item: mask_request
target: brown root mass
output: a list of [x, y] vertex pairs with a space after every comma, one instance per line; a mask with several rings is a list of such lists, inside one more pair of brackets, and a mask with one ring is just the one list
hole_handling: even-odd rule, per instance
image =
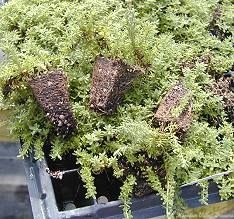
[[192, 121], [192, 105], [191, 101], [188, 105], [183, 111], [177, 119], [176, 121], [180, 131], [185, 132], [189, 129]]
[[125, 63], [119, 59], [112, 59], [98, 56], [96, 59], [93, 70], [92, 80], [92, 84], [90, 96], [90, 109], [100, 113], [108, 115], [114, 113], [116, 110], [118, 105], [120, 104], [123, 97], [126, 92], [131, 86], [133, 80], [141, 73], [140, 69], [129, 65]]
[[213, 84], [212, 83], [211, 90], [214, 94], [223, 98], [223, 105], [224, 109], [227, 114], [229, 119], [230, 119], [230, 122], [234, 123], [234, 91], [231, 90], [231, 84], [233, 79], [231, 78], [226, 78], [222, 77]]
[[56, 71], [51, 71], [46, 74], [43, 74], [31, 79], [29, 82], [29, 84], [37, 101], [44, 111], [49, 119], [55, 127], [57, 134], [66, 137], [74, 131], [76, 127], [76, 123], [72, 113], [71, 106], [69, 100], [69, 96], [67, 82], [67, 78], [62, 70], [54, 70]]
[[211, 60], [211, 59], [210, 55], [201, 55], [201, 56], [193, 58], [192, 60], [186, 60], [181, 62], [180, 64], [180, 68], [183, 70], [185, 68], [193, 69], [195, 68], [197, 63], [202, 63], [208, 65], [210, 64]]
[[189, 128], [192, 121], [192, 107], [191, 100], [189, 100], [189, 102], [184, 108], [180, 114], [177, 117], [172, 114], [174, 113], [172, 113], [175, 108], [179, 106], [183, 98], [188, 94], [189, 90], [185, 88], [183, 84], [179, 82], [169, 90], [162, 100], [155, 114], [155, 121], [160, 123], [164, 125], [168, 123], [172, 122], [176, 123], [178, 127], [178, 131], [186, 132]]

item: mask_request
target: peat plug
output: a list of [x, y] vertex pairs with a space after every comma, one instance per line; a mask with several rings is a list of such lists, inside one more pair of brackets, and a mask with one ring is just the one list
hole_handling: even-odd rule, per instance
[[234, 123], [234, 94], [233, 87], [232, 82], [233, 84], [233, 79], [230, 77], [222, 77], [214, 83], [212, 85], [210, 88], [211, 91], [216, 95], [222, 97], [223, 101], [223, 106], [228, 118], [233, 125]]
[[44, 111], [49, 119], [53, 124], [58, 135], [63, 135], [61, 136], [66, 137], [74, 131], [76, 127], [76, 123], [72, 113], [71, 106], [69, 100], [69, 96], [67, 82], [67, 78], [62, 70], [56, 70], [46, 73], [48, 74], [43, 74], [33, 78], [29, 82], [29, 84], [37, 101]]
[[126, 92], [131, 86], [132, 82], [138, 75], [142, 73], [140, 69], [129, 65], [125, 63], [119, 59], [112, 59], [98, 56], [96, 59], [93, 70], [92, 80], [92, 84], [90, 96], [90, 109], [97, 112], [108, 115], [115, 112], [123, 97]]
[[[183, 84], [179, 82], [170, 89], [164, 97], [161, 102], [155, 114], [155, 121], [165, 124], [172, 122], [176, 123], [178, 127], [178, 131], [186, 132], [189, 128], [192, 121], [192, 107], [191, 98], [189, 94], [189, 90], [185, 88]], [[180, 108], [182, 104], [182, 108], [176, 116], [176, 112], [175, 114], [176, 108]], [[188, 100], [186, 102], [186, 96]], [[185, 101], [184, 105], [183, 101]]]

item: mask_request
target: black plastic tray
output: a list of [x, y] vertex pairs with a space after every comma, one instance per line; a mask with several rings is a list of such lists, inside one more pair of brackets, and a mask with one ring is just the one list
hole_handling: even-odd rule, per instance
[[[77, 218], [77, 219], [88, 218], [103, 218], [118, 219], [123, 218], [122, 210], [121, 206], [123, 204], [119, 201], [112, 201], [105, 204], [98, 204], [94, 199], [92, 205], [84, 207], [73, 209], [75, 210], [59, 211], [57, 205], [55, 195], [51, 179], [45, 169], [47, 165], [45, 160], [39, 161], [34, 161], [30, 156], [24, 160], [25, 166], [26, 176], [30, 197], [33, 214], [35, 219], [59, 219], [68, 218], [72, 219]], [[133, 217], [137, 219], [148, 218], [164, 215], [165, 214], [165, 210], [162, 204], [160, 197], [156, 195], [150, 195], [145, 197], [137, 199], [133, 199], [131, 207], [132, 211]], [[199, 201], [200, 197], [199, 193], [201, 189], [197, 186], [194, 185], [181, 188], [181, 196], [184, 200], [187, 205], [192, 208], [196, 207], [201, 206]], [[215, 183], [211, 183], [209, 187], [209, 192], [208, 203], [210, 204], [220, 202], [217, 185]]]

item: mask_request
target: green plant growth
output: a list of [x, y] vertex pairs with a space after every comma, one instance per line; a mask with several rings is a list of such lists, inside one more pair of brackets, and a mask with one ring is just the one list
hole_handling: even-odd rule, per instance
[[[0, 8], [0, 47], [8, 57], [0, 66], [0, 84], [1, 90], [0, 99], [4, 105], [12, 110], [11, 123], [11, 131], [13, 135], [23, 140], [24, 144], [20, 152], [21, 157], [27, 156], [33, 146], [35, 150], [35, 158], [40, 160], [43, 156], [42, 146], [49, 136], [53, 146], [49, 154], [53, 159], [60, 158], [69, 151], [73, 151], [81, 168], [81, 176], [86, 185], [88, 197], [95, 197], [96, 193], [92, 175], [107, 168], [113, 168], [114, 175], [124, 181], [120, 197], [124, 202], [125, 217], [130, 218], [130, 200], [133, 188], [137, 183], [137, 177], [133, 173], [128, 176], [124, 175], [125, 169], [119, 164], [124, 158], [134, 167], [141, 169], [141, 177], [145, 179], [156, 193], [160, 194], [167, 209], [167, 217], [175, 216], [177, 190], [180, 185], [220, 172], [234, 169], [234, 156], [233, 125], [224, 109], [224, 99], [214, 94], [210, 88], [217, 78], [221, 77], [224, 72], [230, 69], [233, 63], [233, 37], [229, 34], [222, 39], [210, 33], [209, 26], [214, 11], [220, 4], [221, 14], [217, 21], [219, 29], [233, 34], [233, 6], [230, 0], [177, 0], [173, 1], [145, 0], [128, 1], [120, 0], [12, 0], [7, 5]], [[116, 113], [111, 116], [104, 116], [89, 110], [89, 93], [91, 86], [92, 64], [97, 56], [101, 54], [107, 57], [118, 57], [130, 64], [138, 65], [146, 72], [139, 77], [125, 96]], [[69, 91], [73, 110], [78, 126], [77, 132], [66, 140], [54, 134], [52, 125], [48, 121], [44, 113], [38, 106], [28, 84], [29, 77], [56, 68], [63, 68], [69, 79]], [[176, 133], [175, 124], [169, 124], [162, 130], [153, 124], [154, 113], [164, 95], [180, 79], [190, 91], [189, 98], [192, 97], [193, 121], [189, 130], [182, 137]], [[216, 179], [223, 199], [227, 199], [234, 195], [233, 174]], [[163, 162], [162, 167], [164, 174], [160, 174], [152, 163], [144, 161], [152, 158], [156, 160], [160, 158]], [[203, 56], [210, 56], [210, 62], [194, 61], [193, 66], [181, 67], [181, 63], [191, 61]], [[187, 102], [186, 98], [173, 113], [177, 115]], [[205, 202], [206, 194], [204, 189], [203, 198]], [[202, 184], [203, 189], [207, 184]]]

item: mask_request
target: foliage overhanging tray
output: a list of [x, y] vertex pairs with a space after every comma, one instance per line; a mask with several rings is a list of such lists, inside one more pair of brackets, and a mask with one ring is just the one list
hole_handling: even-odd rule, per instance
[[[233, 170], [234, 166], [233, 115], [233, 83], [233, 6], [230, 0], [218, 1], [214, 0], [182, 1], [159, 1], [87, 0], [83, 1], [49, 0], [13, 0], [0, 9], [0, 47], [8, 57], [0, 66], [0, 99], [4, 106], [12, 109], [11, 127], [14, 135], [21, 138], [24, 143], [20, 153], [20, 157], [26, 157], [33, 147], [35, 159], [42, 159], [44, 155], [49, 156], [55, 161], [72, 154], [79, 169], [80, 176], [86, 190], [86, 199], [94, 198], [98, 192], [95, 187], [95, 176], [111, 171], [113, 177], [121, 183], [119, 199], [123, 201], [123, 210], [125, 217], [131, 217], [130, 207], [131, 197], [143, 196], [154, 191], [160, 194], [164, 203], [168, 217], [173, 216], [178, 203], [177, 192], [180, 185], [221, 172]], [[123, 92], [115, 92], [121, 84], [115, 82], [114, 91], [107, 91], [110, 98], [116, 93], [120, 95], [114, 102], [113, 111], [104, 107], [105, 114], [98, 110], [92, 110], [92, 83], [95, 73], [93, 69], [96, 57], [110, 57], [110, 60], [120, 60], [128, 66], [141, 69], [144, 73], [127, 79], [128, 86], [124, 87]], [[30, 86], [29, 80], [48, 74], [56, 69], [61, 69], [68, 79], [66, 101], [72, 125], [72, 131], [59, 132], [60, 123], [59, 121], [53, 126], [43, 104], [38, 104]], [[189, 92], [178, 101], [175, 108], [169, 113], [173, 118], [162, 125], [156, 122], [155, 112], [159, 110], [169, 93], [179, 81]], [[215, 179], [222, 199], [227, 199], [234, 196], [233, 181], [233, 174], [229, 174]], [[206, 204], [207, 183], [202, 182], [202, 202]], [[187, 115], [186, 125], [182, 122], [181, 115]], [[178, 129], [182, 123], [183, 136]], [[113, 77], [106, 77], [108, 81]]]
[[[31, 203], [34, 219], [45, 219], [54, 218], [58, 219], [67, 218], [72, 219], [95, 218], [100, 219], [98, 218], [120, 219], [124, 217], [121, 208], [122, 202], [118, 200], [114, 200], [107, 203], [105, 202], [101, 202], [97, 199], [92, 199], [87, 202], [84, 198], [82, 192], [78, 196], [87, 206], [79, 206], [78, 208], [74, 208], [74, 203], [69, 199], [69, 195], [60, 198], [54, 191], [54, 187], [58, 186], [60, 182], [60, 179], [51, 179], [46, 172], [47, 164], [45, 160], [37, 161], [34, 160], [32, 154], [24, 160], [25, 164], [26, 177], [28, 184], [29, 192], [31, 199]], [[150, 218], [160, 216], [165, 214], [165, 209], [162, 204], [160, 196], [151, 194], [142, 198], [137, 198], [132, 200], [132, 214], [135, 219]], [[195, 185], [189, 185], [182, 188], [180, 194], [187, 206], [194, 208], [201, 206], [200, 200], [201, 196], [200, 193], [201, 189]], [[211, 204], [220, 202], [220, 197], [218, 191], [217, 185], [213, 183], [209, 184], [208, 199], [208, 203]], [[71, 185], [67, 182], [72, 179], [78, 182], [77, 173], [73, 173], [73, 177], [63, 174], [63, 183], [67, 186]], [[66, 188], [67, 194], [74, 190], [74, 184], [73, 187]], [[75, 185], [75, 190], [81, 185], [79, 183]], [[58, 208], [62, 205], [63, 210]], [[98, 186], [104, 187], [103, 184]], [[74, 192], [72, 196], [76, 196]]]

